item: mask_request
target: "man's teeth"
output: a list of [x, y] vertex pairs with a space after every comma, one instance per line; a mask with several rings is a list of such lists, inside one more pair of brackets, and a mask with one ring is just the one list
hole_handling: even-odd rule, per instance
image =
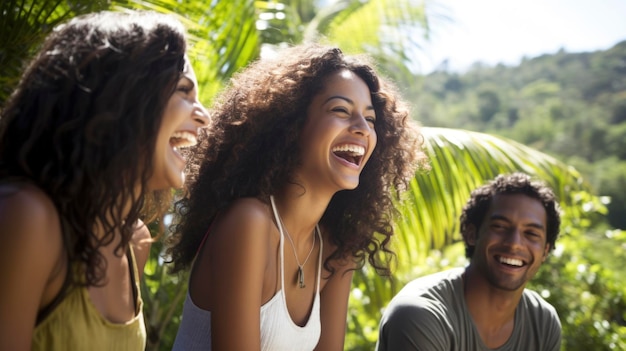
[[517, 259], [502, 257], [500, 257], [499, 260], [502, 263], [508, 264], [509, 265], [522, 267], [523, 263], [521, 260]]
[[333, 152], [349, 152], [355, 155], [356, 156], [363, 156], [365, 152], [365, 148], [362, 146], [351, 144], [347, 144], [349, 145], [341, 145], [337, 146], [332, 149]]
[[170, 140], [170, 144], [176, 148], [180, 148], [189, 147], [193, 146], [197, 144], [197, 140], [196, 136], [192, 133], [184, 131], [177, 131], [171, 136]]

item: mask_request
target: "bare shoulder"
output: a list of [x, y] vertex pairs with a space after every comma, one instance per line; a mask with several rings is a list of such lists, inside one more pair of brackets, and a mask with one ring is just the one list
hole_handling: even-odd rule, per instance
[[268, 204], [267, 204], [256, 198], [242, 198], [235, 201], [228, 209], [227, 213], [231, 215], [245, 216], [247, 220], [260, 221], [265, 221], [271, 215]]
[[[266, 269], [270, 256], [269, 229], [272, 224], [266, 204], [257, 199], [247, 198], [237, 200], [220, 212], [211, 225], [210, 234], [195, 262], [190, 282], [190, 292], [196, 304], [214, 313], [219, 306], [225, 306], [237, 302], [229, 312], [242, 308], [246, 304], [260, 305], [261, 294]], [[250, 310], [256, 310], [257, 316], [259, 310], [255, 307]]]
[[31, 242], [36, 246], [49, 247], [62, 246], [61, 226], [58, 212], [51, 199], [40, 189], [30, 184], [1, 184], [0, 189], [0, 238], [4, 243], [8, 240], [25, 244]]
[[143, 273], [143, 269], [149, 257], [151, 245], [152, 245], [153, 239], [150, 232], [148, 227], [144, 223], [142, 220], [138, 220], [135, 226], [135, 230], [131, 239], [131, 246], [133, 250], [136, 260], [137, 267], [140, 275], [140, 277]]
[[254, 198], [245, 198], [237, 200], [233, 203], [216, 218], [209, 239], [210, 243], [209, 247], [212, 252], [220, 251], [221, 255], [230, 251], [232, 255], [248, 257], [249, 259], [256, 258], [264, 260], [270, 247], [273, 224], [271, 213], [266, 203]]
[[150, 231], [146, 224], [142, 221], [138, 220], [135, 226], [135, 229], [132, 236], [131, 241], [132, 246], [135, 248], [135, 253], [140, 250], [142, 251], [147, 249], [149, 250], [153, 241]]
[[52, 201], [43, 191], [32, 185], [22, 184], [5, 184], [0, 184], [0, 281], [3, 287], [0, 291], [0, 327], [0, 345], [4, 341], [10, 343], [28, 345], [32, 336], [32, 329], [35, 324], [38, 311], [51, 302], [60, 290], [66, 275], [66, 258], [59, 215]]
[[217, 233], [222, 232], [227, 228], [228, 235], [234, 238], [246, 239], [249, 236], [256, 236], [262, 233], [267, 233], [269, 228], [273, 225], [272, 217], [267, 204], [255, 198], [243, 198], [237, 200], [222, 213], [217, 221], [215, 231]]

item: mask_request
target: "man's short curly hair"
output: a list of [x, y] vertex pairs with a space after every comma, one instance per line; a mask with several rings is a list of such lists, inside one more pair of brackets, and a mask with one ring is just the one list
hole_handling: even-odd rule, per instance
[[460, 217], [461, 233], [465, 241], [466, 247], [466, 257], [471, 258], [473, 255], [475, 247], [467, 244], [467, 234], [470, 228], [480, 228], [491, 205], [493, 197], [497, 195], [522, 194], [528, 196], [541, 202], [546, 212], [547, 222], [546, 237], [551, 250], [554, 249], [555, 243], [558, 236], [561, 221], [560, 216], [560, 208], [553, 190], [542, 181], [534, 180], [527, 174], [517, 172], [506, 175], [498, 175], [495, 179], [480, 187], [472, 191], [470, 198], [464, 207]]
[[[368, 86], [377, 118], [374, 127], [377, 134], [377, 145], [362, 172], [357, 189], [340, 191], [332, 199], [320, 222], [338, 248], [325, 263], [328, 269], [330, 260], [351, 257], [362, 264], [366, 259], [382, 273], [388, 273], [388, 266], [379, 262], [378, 251], [390, 252], [387, 247], [393, 231], [394, 200], [413, 177], [418, 166], [426, 164], [426, 157], [421, 150], [422, 138], [392, 84], [377, 74], [371, 61], [366, 56], [345, 56], [340, 49], [316, 44], [307, 44], [288, 48], [280, 52], [275, 58], [258, 60], [234, 77], [228, 86], [217, 99], [211, 113], [210, 139], [199, 146], [203, 150], [190, 159], [201, 164], [198, 178], [190, 180], [190, 196], [176, 204], [181, 221], [175, 228], [170, 253], [174, 262], [174, 271], [189, 267], [202, 238], [217, 212], [238, 198], [255, 197], [268, 204], [270, 195], [289, 182], [297, 182], [293, 174], [300, 161], [299, 139], [307, 117], [307, 109], [315, 95], [323, 90], [329, 75], [345, 69], [358, 75]], [[382, 235], [381, 240], [374, 233]]]

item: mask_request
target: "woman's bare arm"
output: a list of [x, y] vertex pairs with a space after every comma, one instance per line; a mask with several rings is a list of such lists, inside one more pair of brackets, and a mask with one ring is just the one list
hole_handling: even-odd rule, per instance
[[0, 291], [0, 350], [30, 350], [32, 338], [38, 311], [51, 302], [61, 289], [67, 270], [59, 219], [56, 209], [48, 197], [40, 190], [27, 186], [16, 189], [9, 185], [0, 186], [0, 283], [2, 287]]

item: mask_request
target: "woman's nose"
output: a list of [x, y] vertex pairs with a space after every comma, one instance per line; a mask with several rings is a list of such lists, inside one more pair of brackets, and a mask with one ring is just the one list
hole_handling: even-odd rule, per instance
[[371, 132], [372, 128], [369, 124], [365, 117], [361, 114], [359, 113], [352, 117], [353, 121], [350, 127], [350, 131], [354, 133], [360, 134], [364, 136], [368, 136]]
[[198, 101], [197, 100], [194, 104], [194, 111], [193, 109], [192, 117], [197, 124], [199, 124], [199, 128], [204, 128], [208, 126], [209, 122], [209, 114], [205, 107]]

